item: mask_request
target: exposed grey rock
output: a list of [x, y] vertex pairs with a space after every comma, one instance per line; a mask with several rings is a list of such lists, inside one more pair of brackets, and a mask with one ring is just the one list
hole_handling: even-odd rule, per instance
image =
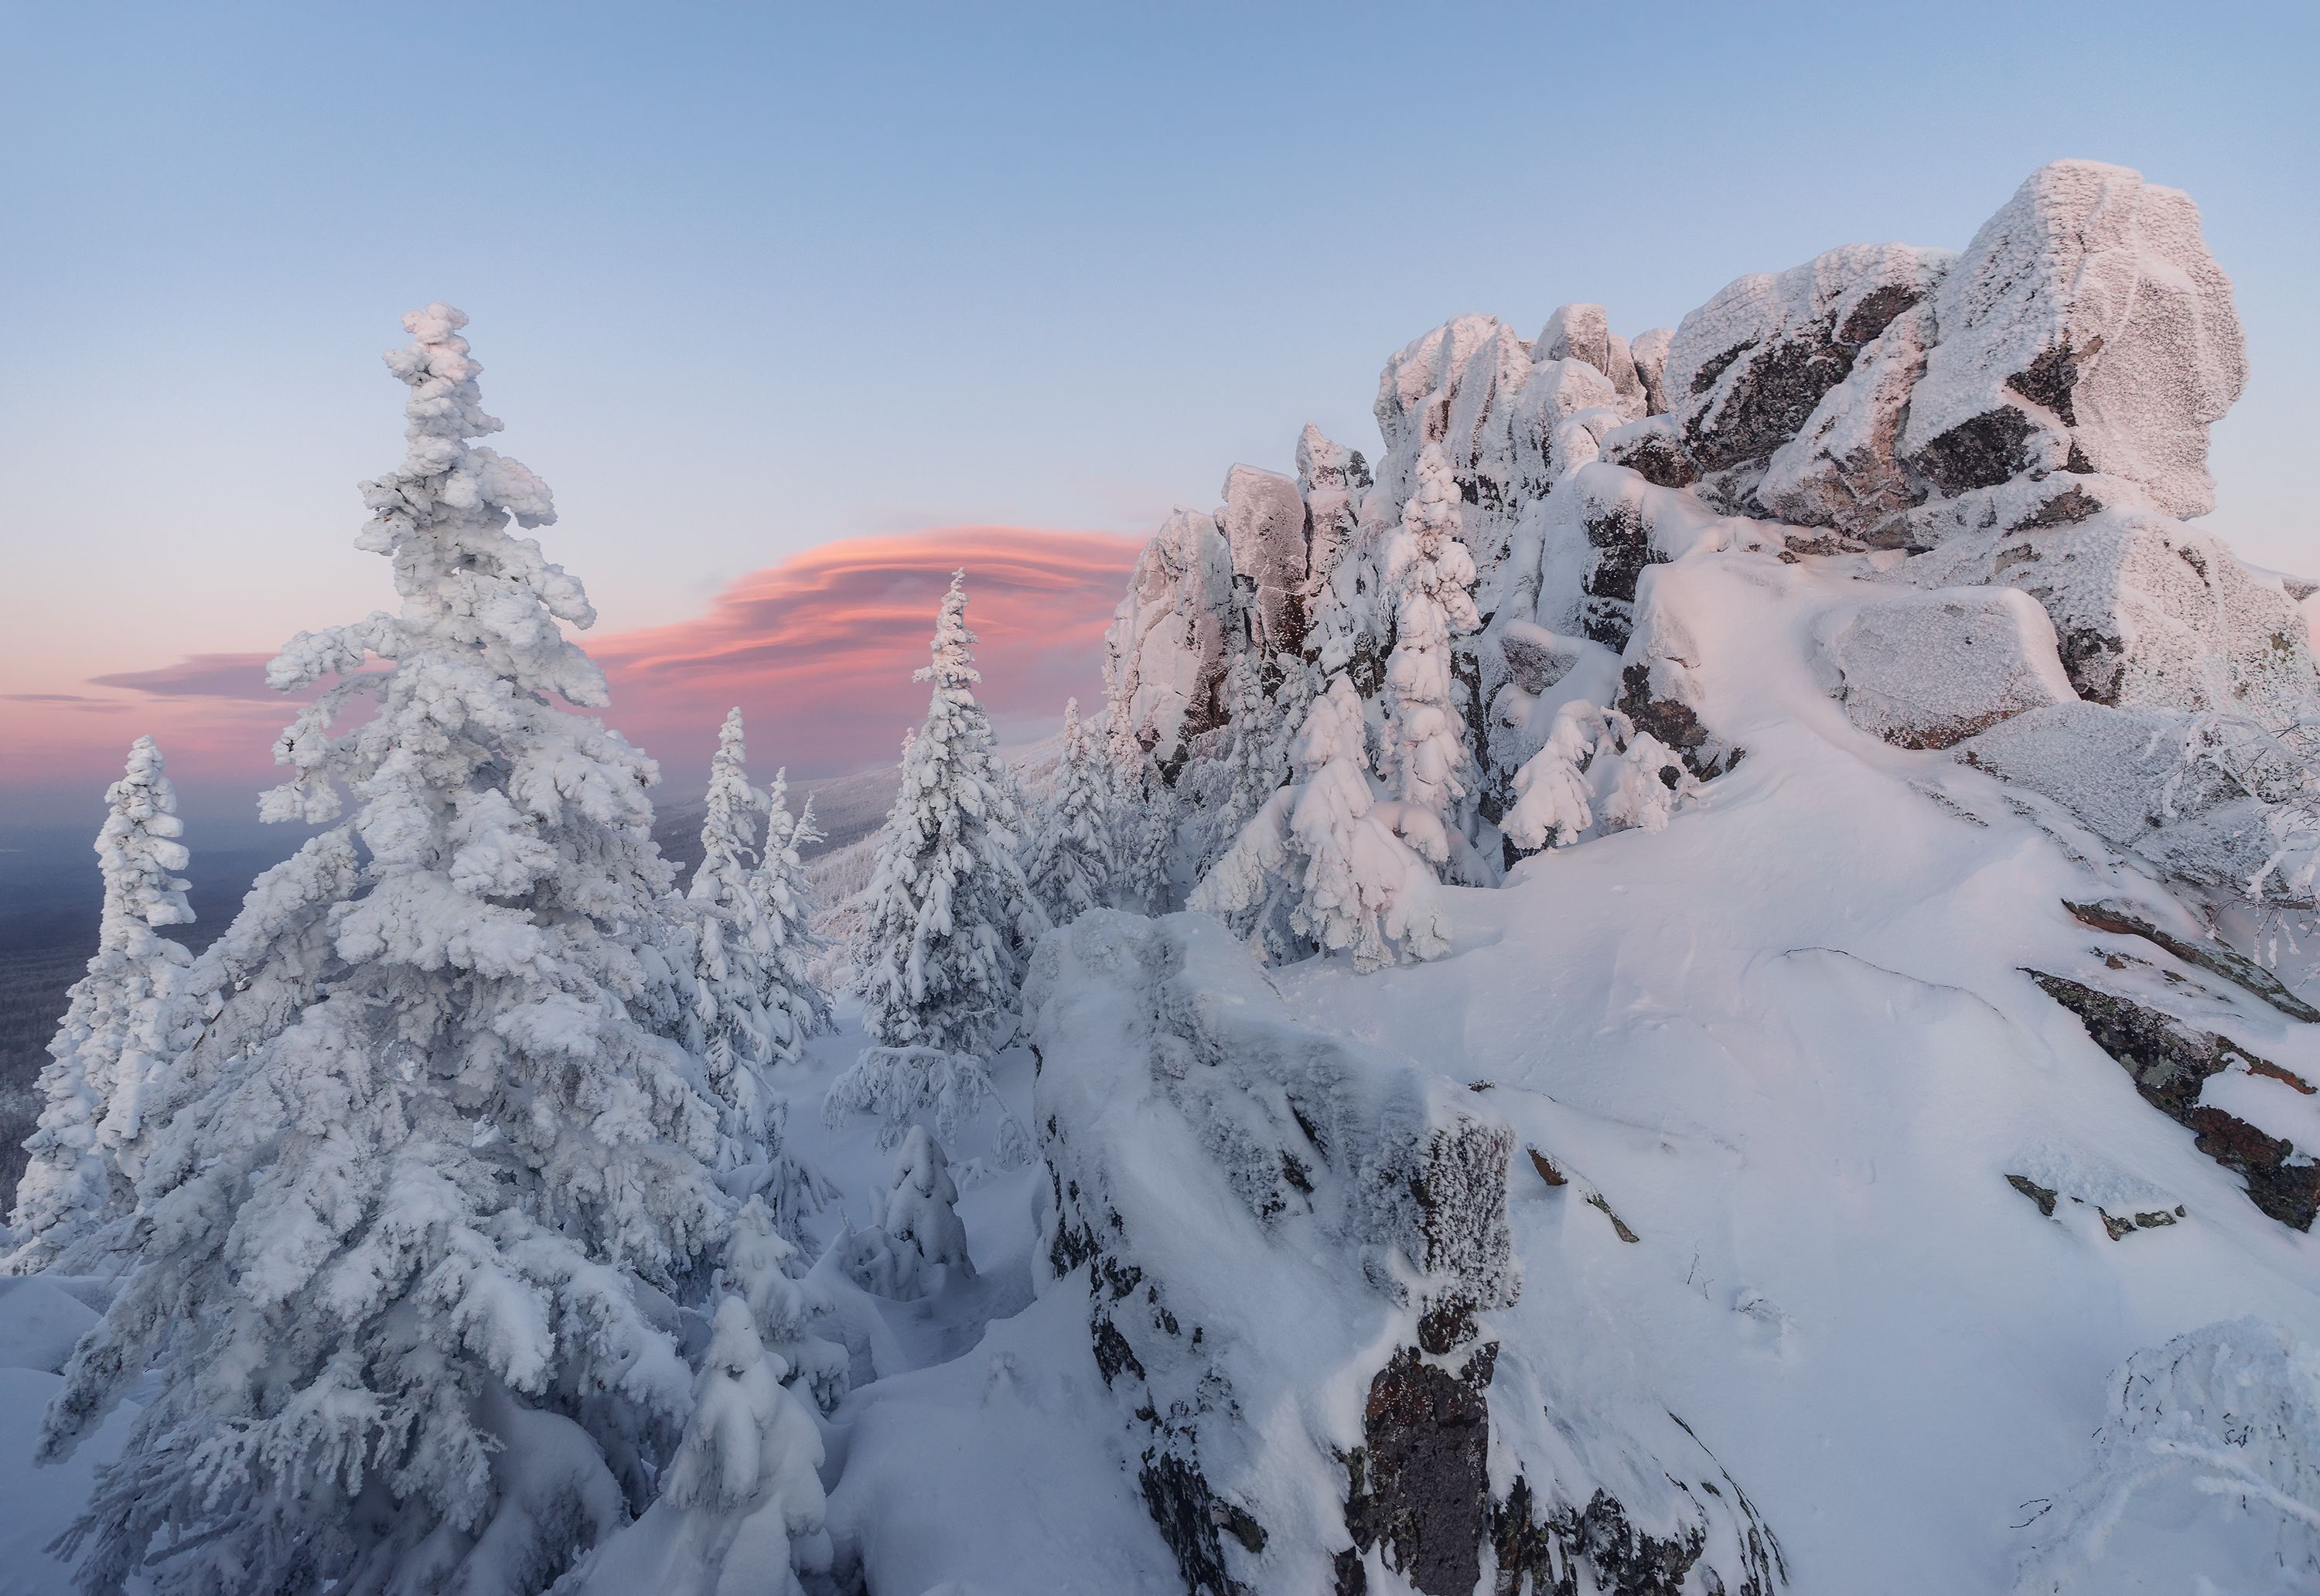
[[1652, 328], [1631, 340], [1630, 351], [1639, 379], [1644, 387], [1648, 413], [1657, 415], [1668, 413], [1669, 404], [1664, 378], [1669, 349], [1674, 336], [1672, 328]]
[[2298, 1156], [2293, 1145], [2199, 1099], [2206, 1081], [2235, 1063], [2277, 1076], [2287, 1074], [2225, 1037], [2199, 1029], [2169, 1014], [2066, 978], [2034, 970], [2025, 972], [2043, 991], [2079, 1017], [2093, 1041], [2128, 1071], [2143, 1098], [2194, 1132], [2197, 1148], [2244, 1177], [2250, 1200], [2265, 1213], [2294, 1229], [2308, 1231], [2320, 1210], [2320, 1164]]
[[1953, 258], [1951, 252], [1890, 245], [1836, 249], [1779, 275], [1757, 274], [1737, 279], [1681, 321], [1669, 350], [1664, 379], [1673, 420], [1718, 500], [1737, 506], [1746, 503], [1767, 461], [1803, 431], [1826, 396], [1848, 377], [1861, 351], [1934, 288]]

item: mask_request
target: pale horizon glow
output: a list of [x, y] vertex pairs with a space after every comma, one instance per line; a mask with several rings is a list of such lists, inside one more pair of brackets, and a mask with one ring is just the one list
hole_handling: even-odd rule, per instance
[[[136, 730], [159, 735], [192, 794], [236, 739], [259, 781], [282, 705], [189, 690], [204, 672], [387, 603], [381, 562], [353, 549], [357, 483], [395, 462], [403, 391], [378, 365], [401, 311], [439, 297], [467, 309], [500, 446], [554, 485], [562, 518], [542, 539], [600, 607], [592, 650], [666, 633], [631, 665], [640, 736], [683, 787], [709, 745], [675, 720], [714, 701], [735, 646], [672, 649], [673, 630], [730, 613], [757, 578], [900, 538], [947, 574], [938, 540], [963, 528], [1050, 528], [1067, 539], [1142, 540], [1178, 504], [1209, 508], [1235, 462], [1286, 470], [1303, 424], [1369, 451], [1378, 367], [1411, 336], [1470, 310], [1534, 331], [1561, 302], [1601, 301], [1622, 332], [1672, 323], [1738, 274], [1789, 267], [1848, 240], [1962, 245], [2038, 164], [2065, 155], [2116, 161], [2191, 194], [2236, 291], [2253, 377], [2214, 436], [2215, 530], [2257, 565], [2320, 576], [2320, 539], [2304, 467], [2320, 417], [2320, 348], [2306, 267], [2320, 251], [2304, 78], [2320, 37], [2313, 7], [2125, 5], [1590, 8], [1317, 7], [730, 9], [515, 5], [445, 14], [434, 28], [363, 8], [35, 8], [11, 18], [12, 93], [0, 102], [0, 200], [15, 224], [0, 277], [14, 318], [0, 413], [0, 824], [81, 820]], [[833, 769], [893, 707], [848, 666], [789, 762]], [[1024, 669], [1089, 691], [1108, 594], [1066, 567], [1069, 645]], [[819, 632], [794, 603], [779, 613], [790, 661]]]

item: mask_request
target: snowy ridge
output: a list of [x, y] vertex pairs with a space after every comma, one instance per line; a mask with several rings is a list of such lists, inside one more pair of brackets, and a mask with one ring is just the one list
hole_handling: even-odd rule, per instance
[[[1225, 1536], [1168, 1535], [1190, 1589], [1900, 1591], [2175, 1589], [2085, 1514], [2040, 1510], [2082, 1474], [2107, 1373], [2138, 1350], [2252, 1312], [2291, 1351], [2248, 1379], [2308, 1383], [2320, 1174], [2309, 975], [2320, 676], [2297, 595], [2177, 517], [2207, 509], [2206, 432], [2244, 381], [2238, 323], [2188, 199], [2113, 167], [2065, 161], [2037, 172], [1963, 251], [1863, 245], [1736, 282], [1672, 331], [1616, 340], [1593, 305], [1564, 306], [1534, 340], [1490, 316], [1458, 317], [1388, 360], [1375, 466], [1308, 431], [1298, 445], [1308, 630], [1297, 641], [1255, 599], [1300, 567], [1295, 546], [1246, 537], [1260, 474], [1235, 469], [1217, 512], [1179, 512], [1155, 545], [1232, 563], [1236, 605], [1209, 564], [1148, 561], [1110, 636], [1116, 757], [1174, 828], [1158, 901], [1219, 911], [1263, 958], [1309, 1052], [1358, 1043], [1509, 1130], [1518, 1297], [1475, 1311], [1473, 1366], [1401, 1328], [1291, 1370], [1267, 1363], [1263, 1328], [1206, 1355], [1246, 1410], [1369, 1388], [1367, 1411], [1432, 1413], [1384, 1447], [1427, 1460], [1380, 1492], [1336, 1424], [1277, 1537], [1233, 1455], [1203, 1474]], [[1442, 467], [1455, 483], [1476, 627], [1419, 619], [1419, 650], [1446, 631], [1453, 793], [1407, 778], [1406, 689], [1391, 680], [1415, 589], [1395, 542]], [[2300, 1588], [2320, 1573], [2301, 1533], [2320, 1500], [2294, 1471], [2171, 1498], [2178, 1570], [2232, 1567]], [[1338, 812], [1398, 818], [1404, 793], [1424, 793], [1448, 847], [1289, 843], [1319, 726], [1338, 749]], [[1375, 892], [1429, 902], [1447, 944], [1376, 938], [1348, 971], [1324, 909]], [[1219, 848], [1253, 715], [1225, 683], [1257, 679], [1290, 784]], [[1659, 1552], [1621, 1557], [1599, 1533], [1536, 1561], [1510, 1522], [1575, 1522], [1615, 1511]], [[1092, 1268], [1174, 1284], [1192, 1265], [1128, 1222]], [[1381, 1319], [1271, 1259], [1255, 1267], [1309, 1322]], [[1663, 1492], [1692, 1444], [1713, 1455], [1718, 1512], [1689, 1519]], [[1134, 992], [1151, 959], [1112, 948], [1075, 980]], [[1061, 1167], [1113, 1169], [1142, 1132], [1112, 1131], [1104, 1152], [1051, 1151]], [[2240, 1560], [2239, 1511], [2280, 1528], [2264, 1564]], [[1229, 1188], [1245, 1154], [1220, 1141], [1204, 1163]], [[1186, 1518], [1182, 1490], [1149, 1502], [1165, 1532]], [[1579, 1465], [1543, 1465], [1575, 1432], [1594, 1437]], [[1092, 1323], [1099, 1359], [1128, 1301]], [[1160, 1426], [1154, 1457], [1197, 1451]], [[1448, 1382], [1418, 1402], [1413, 1365]]]

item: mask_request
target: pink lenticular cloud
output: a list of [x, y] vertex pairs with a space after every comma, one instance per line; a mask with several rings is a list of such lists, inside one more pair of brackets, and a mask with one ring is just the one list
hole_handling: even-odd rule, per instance
[[[698, 785], [724, 712], [738, 703], [748, 717], [752, 761], [765, 775], [781, 764], [802, 775], [844, 772], [888, 757], [923, 713], [927, 692], [911, 675], [924, 661], [936, 607], [954, 569], [965, 567], [985, 703], [1005, 731], [1058, 717], [1065, 696], [1101, 697], [1101, 635], [1132, 570], [1138, 542], [1106, 534], [974, 526], [829, 543], [731, 582], [696, 620], [618, 632], [582, 634], [579, 640], [608, 673], [613, 700], [604, 718], [660, 760], [672, 787]], [[196, 654], [168, 667], [100, 676], [88, 685], [103, 693], [0, 694], [0, 817], [33, 805], [77, 815], [116, 774], [128, 740], [148, 731], [159, 739], [185, 795], [233, 802], [277, 779], [270, 748], [291, 707], [263, 685], [267, 651]]]
[[886, 756], [923, 713], [927, 690], [910, 676], [924, 661], [935, 609], [954, 569], [967, 569], [970, 623], [979, 634], [984, 702], [999, 718], [1055, 717], [1072, 694], [1086, 702], [1101, 692], [1101, 637], [1132, 568], [1138, 544], [1109, 535], [976, 527], [831, 543], [733, 582], [699, 620], [590, 639], [586, 644], [612, 682], [612, 721], [676, 768], [705, 757], [724, 710], [738, 703], [750, 721], [753, 761], [820, 772], [855, 768]]

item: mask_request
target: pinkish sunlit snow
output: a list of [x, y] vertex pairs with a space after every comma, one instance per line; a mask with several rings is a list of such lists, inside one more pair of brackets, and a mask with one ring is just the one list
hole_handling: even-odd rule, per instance
[[241, 8], [20, 14], [0, 165], [14, 328], [0, 400], [0, 1594], [117, 1596], [2275, 1596], [2320, 1591], [2320, 553], [2313, 521], [2308, 92], [2320, 19], [1972, 3], [1934, 17], [1773, 10], [503, 8], [437, 17]]

